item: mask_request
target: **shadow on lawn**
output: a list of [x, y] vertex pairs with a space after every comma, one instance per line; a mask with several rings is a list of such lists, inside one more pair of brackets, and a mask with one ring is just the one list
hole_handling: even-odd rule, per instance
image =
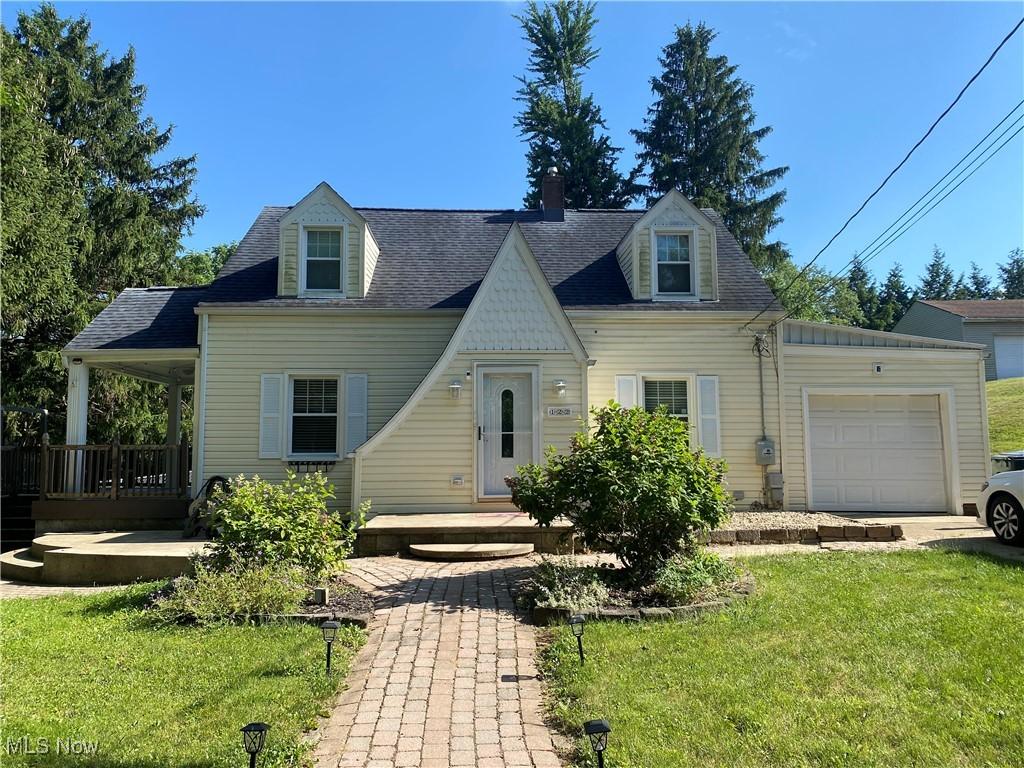
[[922, 546], [952, 554], [959, 554], [983, 560], [990, 563], [1019, 569], [1024, 568], [1024, 548], [1005, 545], [990, 537], [954, 537], [921, 542]]

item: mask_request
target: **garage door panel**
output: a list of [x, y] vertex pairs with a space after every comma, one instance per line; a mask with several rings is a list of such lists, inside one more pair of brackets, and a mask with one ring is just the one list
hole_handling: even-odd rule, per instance
[[1024, 335], [996, 335], [993, 342], [993, 352], [995, 357], [996, 371], [997, 378], [1024, 377]]
[[836, 511], [945, 511], [947, 507], [944, 451], [937, 396], [875, 395], [811, 395], [808, 401], [810, 446], [809, 467], [813, 508]]

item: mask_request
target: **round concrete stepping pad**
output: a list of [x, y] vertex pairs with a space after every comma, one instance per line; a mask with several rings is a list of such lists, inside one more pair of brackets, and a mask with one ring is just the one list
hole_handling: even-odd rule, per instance
[[409, 544], [410, 554], [417, 557], [434, 560], [457, 561], [470, 561], [496, 559], [528, 555], [534, 552], [533, 544], [515, 543], [476, 543], [472, 544]]

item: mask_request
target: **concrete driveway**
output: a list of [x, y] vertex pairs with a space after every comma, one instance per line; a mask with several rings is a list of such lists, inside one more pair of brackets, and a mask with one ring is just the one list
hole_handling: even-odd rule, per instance
[[938, 514], [918, 514], [914, 515], [886, 513], [831, 513], [851, 520], [866, 523], [902, 524], [906, 541], [924, 546], [948, 548], [963, 551], [987, 553], [999, 558], [1024, 564], [1024, 548], [1007, 546], [998, 542], [991, 530], [980, 526], [973, 517]]

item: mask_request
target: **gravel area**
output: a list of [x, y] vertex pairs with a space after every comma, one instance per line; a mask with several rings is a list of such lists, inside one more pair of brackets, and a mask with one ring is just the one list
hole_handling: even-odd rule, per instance
[[735, 512], [727, 522], [720, 526], [720, 530], [754, 530], [815, 528], [819, 525], [847, 525], [852, 524], [850, 520], [825, 513], [794, 512], [782, 511], [745, 512]]

